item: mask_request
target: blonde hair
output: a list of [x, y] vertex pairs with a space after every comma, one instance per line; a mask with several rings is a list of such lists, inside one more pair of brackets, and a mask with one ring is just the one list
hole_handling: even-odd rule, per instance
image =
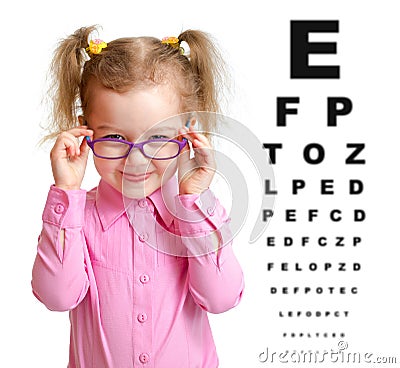
[[[179, 41], [185, 41], [190, 49], [190, 57], [183, 55], [179, 48], [175, 48], [168, 44], [163, 44], [160, 39], [152, 37], [140, 37], [120, 38], [109, 42], [106, 48], [102, 50], [100, 54], [94, 54], [89, 57], [85, 49], [89, 46], [89, 39], [92, 33], [97, 31], [98, 26], [82, 27], [68, 37], [60, 41], [55, 51], [50, 70], [52, 82], [49, 91], [49, 95], [52, 106], [52, 112], [49, 127], [50, 133], [48, 137], [53, 137], [62, 132], [78, 125], [78, 115], [85, 112], [90, 92], [90, 84], [93, 79], [99, 82], [105, 87], [122, 93], [133, 88], [168, 83], [173, 87], [181, 98], [181, 112], [198, 111], [220, 112], [219, 100], [226, 81], [226, 71], [223, 60], [212, 39], [209, 34], [196, 30], [186, 30], [178, 36]], [[202, 124], [205, 131], [214, 129], [212, 119]]]

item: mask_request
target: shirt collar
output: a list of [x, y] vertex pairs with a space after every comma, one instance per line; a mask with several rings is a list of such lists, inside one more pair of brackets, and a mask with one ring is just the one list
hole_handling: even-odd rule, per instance
[[[108, 229], [117, 219], [125, 213], [124, 196], [109, 184], [102, 180], [101, 180], [97, 189], [96, 198], [96, 205], [101, 223], [104, 230]], [[173, 221], [175, 210], [175, 197], [178, 193], [178, 182], [176, 174], [161, 187], [145, 198], [149, 198], [165, 224], [169, 227]], [[139, 201], [140, 199], [135, 200]]]

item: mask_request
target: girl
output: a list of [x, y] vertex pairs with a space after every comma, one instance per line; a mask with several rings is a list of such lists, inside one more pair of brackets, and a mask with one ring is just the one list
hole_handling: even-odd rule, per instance
[[[217, 111], [217, 83], [220, 71], [218, 54], [207, 35], [199, 31], [187, 30], [176, 38], [160, 39], [146, 37], [117, 39], [107, 44], [100, 40], [88, 40], [95, 27], [78, 29], [74, 34], [60, 42], [52, 61], [54, 116], [53, 135], [57, 137], [50, 154], [54, 181], [50, 188], [43, 215], [43, 227], [33, 268], [32, 286], [34, 295], [51, 310], [69, 311], [71, 324], [69, 368], [186, 367], [212, 368], [218, 366], [218, 360], [206, 312], [221, 313], [237, 305], [243, 290], [242, 271], [232, 251], [226, 212], [209, 188], [216, 168], [208, 137], [193, 129], [194, 119], [182, 120], [191, 111]], [[94, 154], [94, 162], [101, 179], [98, 187], [88, 192], [80, 189], [90, 149]], [[189, 45], [190, 55], [183, 54], [182, 40]], [[189, 141], [195, 156], [190, 155]]]

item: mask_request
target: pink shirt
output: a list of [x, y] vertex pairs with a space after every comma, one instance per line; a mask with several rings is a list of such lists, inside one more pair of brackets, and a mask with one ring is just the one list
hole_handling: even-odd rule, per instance
[[[199, 195], [178, 195], [175, 176], [163, 187], [144, 199], [132, 200], [128, 206], [124, 206], [122, 195], [103, 180], [93, 191], [75, 190], [67, 191], [51, 186], [43, 215], [43, 228], [39, 239], [38, 250], [33, 269], [32, 287], [34, 295], [51, 310], [70, 311], [71, 330], [69, 368], [126, 368], [130, 367], [161, 368], [213, 368], [218, 366], [218, 359], [206, 312], [221, 313], [237, 305], [243, 291], [243, 277], [241, 269], [232, 251], [227, 213], [209, 189]], [[178, 250], [175, 254], [198, 254], [200, 249], [212, 250], [215, 245], [207, 235], [216, 230], [221, 244], [228, 243], [218, 250], [201, 256], [193, 257], [171, 255], [156, 249], [161, 245], [163, 249], [171, 249], [171, 234], [157, 224], [180, 236], [181, 242], [173, 241]], [[64, 249], [60, 243], [60, 229], [65, 229]]]

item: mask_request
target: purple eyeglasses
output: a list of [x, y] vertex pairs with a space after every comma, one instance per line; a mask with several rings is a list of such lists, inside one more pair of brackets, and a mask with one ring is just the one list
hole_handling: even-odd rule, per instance
[[157, 160], [168, 160], [177, 157], [187, 143], [187, 139], [185, 138], [181, 141], [173, 139], [166, 139], [162, 138], [149, 140], [138, 143], [134, 143], [120, 139], [110, 138], [104, 138], [92, 140], [87, 135], [86, 139], [89, 146], [92, 150], [94, 155], [99, 158], [108, 159], [121, 159], [127, 157], [133, 148], [138, 148], [145, 157]]

